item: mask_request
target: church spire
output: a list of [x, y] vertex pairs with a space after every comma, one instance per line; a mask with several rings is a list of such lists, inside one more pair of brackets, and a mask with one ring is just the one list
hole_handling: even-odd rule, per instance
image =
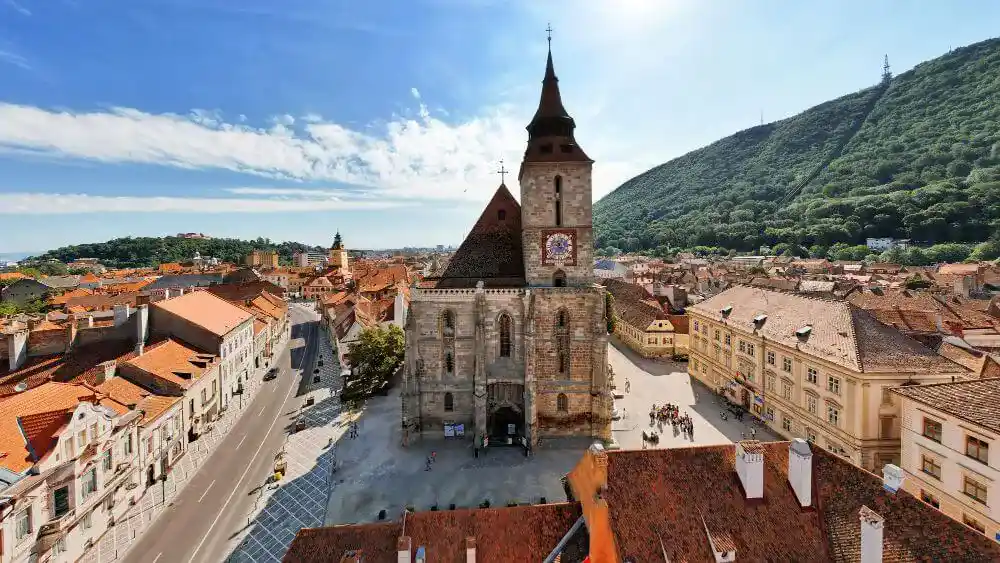
[[525, 155], [524, 162], [591, 161], [577, 144], [574, 137], [575, 122], [563, 105], [557, 77], [554, 68], [551, 46], [551, 25], [546, 30], [548, 34], [548, 49], [545, 73], [543, 78], [541, 95], [538, 107], [531, 121], [527, 127], [529, 134], [528, 146]]

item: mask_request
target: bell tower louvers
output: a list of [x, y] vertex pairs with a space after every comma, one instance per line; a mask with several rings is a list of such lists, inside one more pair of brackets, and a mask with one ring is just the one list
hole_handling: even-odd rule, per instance
[[550, 38], [546, 66], [538, 108], [527, 128], [529, 135], [527, 147], [520, 169], [522, 239], [526, 279], [529, 286], [579, 286], [593, 283], [592, 189], [591, 181], [592, 161], [577, 143], [574, 136], [575, 123], [563, 105], [553, 63]]

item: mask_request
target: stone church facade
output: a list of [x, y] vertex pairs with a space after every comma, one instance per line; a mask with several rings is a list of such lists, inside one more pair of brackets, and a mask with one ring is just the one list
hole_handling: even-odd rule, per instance
[[612, 400], [607, 379], [607, 336], [605, 288], [595, 283], [593, 270], [592, 199], [591, 174], [593, 163], [574, 140], [575, 123], [563, 106], [550, 51], [548, 56], [539, 107], [528, 128], [529, 140], [518, 176], [521, 191], [520, 204], [502, 183], [441, 276], [424, 280], [412, 288], [410, 313], [405, 327], [406, 353], [402, 399], [402, 422], [405, 444], [419, 438], [444, 437], [446, 426], [462, 424], [466, 436], [481, 440], [488, 435], [491, 443], [537, 444], [539, 439], [551, 436], [580, 436], [609, 440]]

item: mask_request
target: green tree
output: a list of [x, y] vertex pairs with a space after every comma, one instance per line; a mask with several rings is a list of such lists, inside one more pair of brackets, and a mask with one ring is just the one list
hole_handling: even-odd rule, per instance
[[614, 297], [610, 292], [606, 292], [605, 312], [607, 329], [608, 334], [613, 334], [615, 330], [614, 308], [613, 310], [614, 302]]
[[373, 390], [389, 379], [402, 361], [404, 356], [404, 335], [401, 329], [394, 324], [387, 327], [373, 327], [362, 330], [356, 342], [350, 345], [347, 357], [357, 379], [361, 381], [361, 386], [369, 390]]

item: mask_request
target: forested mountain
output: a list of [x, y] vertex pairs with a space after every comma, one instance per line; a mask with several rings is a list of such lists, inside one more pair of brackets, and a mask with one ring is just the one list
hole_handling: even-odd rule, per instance
[[205, 257], [213, 257], [223, 261], [241, 263], [246, 256], [254, 250], [277, 250], [281, 263], [290, 263], [295, 252], [312, 251], [322, 251], [326, 249], [293, 242], [274, 243], [268, 239], [261, 238], [251, 241], [224, 238], [194, 239], [174, 237], [126, 237], [103, 242], [68, 246], [49, 251], [42, 255], [30, 259], [46, 260], [53, 259], [63, 262], [70, 262], [78, 258], [97, 258], [105, 265], [115, 267], [154, 267], [162, 263], [190, 261], [196, 252]]
[[780, 243], [822, 251], [835, 243], [864, 244], [866, 236], [908, 238], [920, 243], [974, 243], [988, 240], [1000, 227], [1000, 38], [961, 48], [867, 89], [825, 103], [781, 121], [748, 129], [658, 166], [630, 180], [594, 204], [595, 241], [598, 248], [616, 247], [625, 251], [710, 246], [746, 251]]

